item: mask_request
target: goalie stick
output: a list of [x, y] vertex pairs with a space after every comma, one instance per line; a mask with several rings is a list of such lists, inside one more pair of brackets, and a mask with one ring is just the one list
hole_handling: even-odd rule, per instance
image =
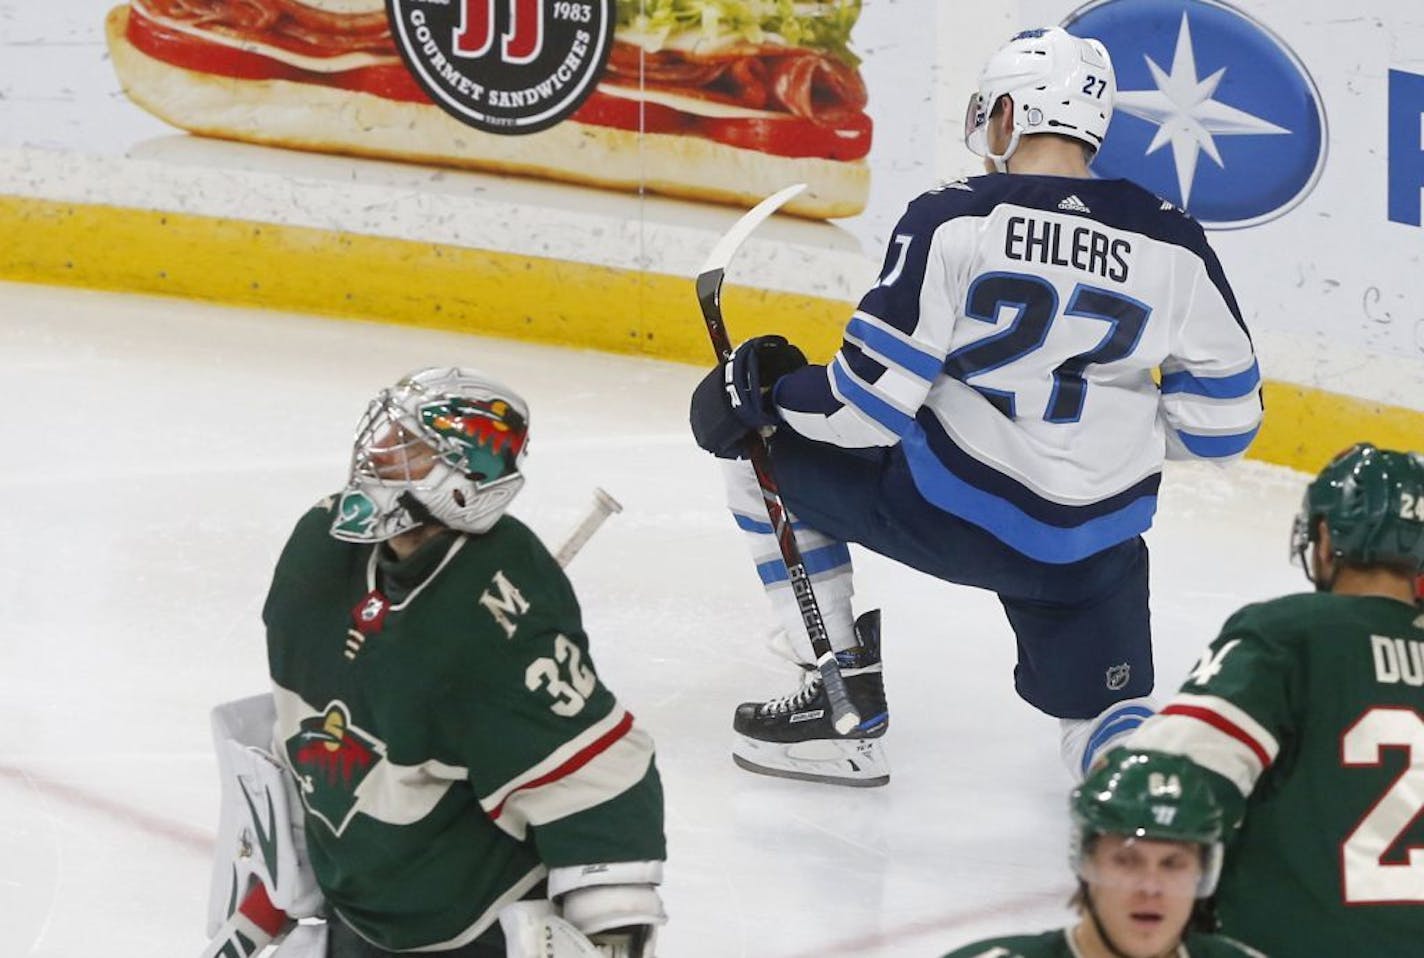
[[623, 511], [621, 504], [601, 488], [594, 488], [594, 505], [588, 514], [573, 531], [555, 555], [556, 560], [561, 567], [566, 567], [606, 519], [612, 514]]
[[[272, 903], [264, 883], [257, 881], [234, 912], [220, 928], [201, 954], [199, 958], [249, 958], [258, 954], [280, 934], [294, 926], [296, 922]], [[610, 515], [622, 511], [622, 505], [602, 488], [595, 488], [593, 506], [555, 554], [555, 559], [560, 567], [566, 567]]]
[[[847, 736], [860, 722], [860, 717], [849, 700], [835, 654], [830, 645], [823, 618], [770, 466], [770, 455], [765, 435], [754, 435], [747, 438], [746, 447], [797, 603], [816, 658], [816, 666], [824, 682], [836, 732]], [[733, 351], [722, 314], [720, 295], [726, 268], [736, 251], [757, 227], [781, 206], [806, 188], [804, 184], [796, 184], [769, 196], [741, 217], [714, 247], [696, 279], [697, 296], [711, 342], [720, 362], [725, 364], [732, 359]]]

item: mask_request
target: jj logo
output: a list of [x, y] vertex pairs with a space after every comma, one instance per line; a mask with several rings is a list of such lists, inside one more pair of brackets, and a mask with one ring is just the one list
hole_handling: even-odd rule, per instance
[[615, 21], [615, 0], [457, 0], [437, 4], [422, 0], [385, 0], [394, 40], [410, 73], [434, 103], [464, 124], [498, 134], [528, 134], [553, 126], [575, 111], [594, 90], [611, 50]]
[[[501, 59], [510, 64], [528, 63], [536, 59], [542, 46], [543, 4], [538, 0], [512, 0], [509, 29], [502, 37]], [[461, 6], [461, 21], [454, 38], [454, 52], [462, 57], [479, 58], [488, 54], [494, 46], [497, 0], [464, 0]]]

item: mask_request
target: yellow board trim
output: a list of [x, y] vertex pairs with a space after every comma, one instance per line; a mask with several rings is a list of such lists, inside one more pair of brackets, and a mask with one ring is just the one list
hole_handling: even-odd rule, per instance
[[[690, 278], [551, 259], [310, 228], [0, 195], [0, 231], [13, 239], [0, 252], [0, 279], [164, 295], [544, 342], [706, 365], [712, 358]], [[1267, 381], [1265, 426], [1250, 450], [1251, 457], [1313, 473], [1337, 451], [1362, 439], [1390, 448], [1419, 448], [1424, 434], [1424, 411], [1386, 405], [1291, 383]], [[780, 332], [817, 358], [833, 354], [852, 305], [832, 299], [727, 285], [722, 299], [737, 339], [768, 331]]]

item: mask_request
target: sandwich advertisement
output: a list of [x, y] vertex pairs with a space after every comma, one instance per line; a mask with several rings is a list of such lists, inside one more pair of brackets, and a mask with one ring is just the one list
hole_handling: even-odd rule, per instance
[[[108, 12], [104, 30], [113, 68], [129, 100], [169, 125], [199, 135], [280, 147], [541, 178], [607, 189], [747, 207], [790, 182], [806, 182], [809, 188], [786, 212], [818, 221], [863, 215], [870, 200], [871, 152], [877, 136], [862, 53], [857, 48], [863, 0], [130, 0]], [[920, 76], [932, 73], [927, 55]]]

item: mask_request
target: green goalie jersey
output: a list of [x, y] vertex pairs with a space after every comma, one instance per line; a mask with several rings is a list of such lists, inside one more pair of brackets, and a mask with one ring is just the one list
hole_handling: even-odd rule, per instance
[[[1080, 958], [1081, 952], [1073, 941], [1069, 930], [1059, 930], [1036, 935], [1012, 936], [988, 940], [960, 948], [948, 954], [943, 958]], [[1172, 954], [1172, 958], [1266, 958], [1257, 952], [1220, 936], [1213, 935], [1189, 934], [1183, 944]]]
[[1380, 597], [1304, 593], [1244, 608], [1230, 619], [1175, 697], [1134, 735], [1131, 746], [1179, 752], [1220, 775], [1213, 780], [1227, 807], [1244, 814], [1244, 825], [1229, 845], [1217, 899], [1223, 932], [1279, 958], [1424, 955], [1424, 648], [1424, 613], [1402, 602]]
[[550, 867], [665, 859], [662, 794], [650, 739], [602, 683], [594, 670], [574, 593], [555, 561], [525, 525], [506, 515], [485, 535], [441, 534], [398, 563], [379, 547], [338, 541], [327, 534], [333, 518], [329, 499], [302, 517], [279, 559], [263, 614], [278, 716], [277, 741], [300, 787], [310, 858], [329, 906], [364, 938], [390, 951], [455, 946], [474, 940], [496, 925], [498, 909], [537, 888]]

